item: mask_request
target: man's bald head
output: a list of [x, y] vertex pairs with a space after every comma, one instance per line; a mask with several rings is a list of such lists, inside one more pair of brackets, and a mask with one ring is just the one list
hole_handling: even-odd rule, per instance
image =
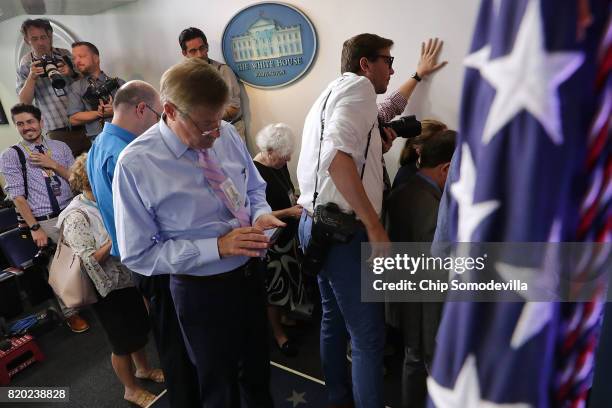
[[143, 81], [135, 80], [126, 83], [117, 91], [113, 103], [114, 114], [112, 123], [133, 133], [139, 135], [159, 121], [162, 108], [158, 92], [149, 84]]
[[115, 96], [113, 104], [113, 109], [117, 111], [122, 109], [122, 104], [126, 107], [131, 107], [135, 106], [141, 102], [143, 102], [151, 106], [157, 105], [157, 101], [159, 101], [159, 94], [151, 85], [146, 82], [139, 80], [134, 80], [126, 83], [118, 90]]

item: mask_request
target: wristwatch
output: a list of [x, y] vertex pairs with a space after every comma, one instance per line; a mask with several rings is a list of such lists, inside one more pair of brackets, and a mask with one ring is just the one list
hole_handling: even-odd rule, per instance
[[41, 226], [40, 225], [39, 223], [35, 223], [37, 224], [33, 224], [29, 229], [32, 231], [36, 231], [39, 230]]
[[417, 74], [419, 73], [415, 72], [412, 77], [413, 78], [418, 82], [419, 82], [423, 79]]

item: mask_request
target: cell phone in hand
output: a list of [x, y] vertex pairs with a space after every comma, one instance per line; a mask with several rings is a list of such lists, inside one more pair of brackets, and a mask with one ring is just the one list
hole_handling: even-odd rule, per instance
[[274, 244], [280, 235], [283, 229], [282, 227], [276, 227], [278, 228], [273, 228], [265, 230], [264, 229], [264, 234], [269, 238], [269, 242], [270, 244]]

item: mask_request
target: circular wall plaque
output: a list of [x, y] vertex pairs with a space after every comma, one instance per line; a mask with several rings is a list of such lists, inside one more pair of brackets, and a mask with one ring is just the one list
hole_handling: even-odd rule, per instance
[[317, 48], [316, 32], [310, 20], [300, 11], [294, 7], [280, 3], [265, 2], [252, 5], [238, 12], [227, 25], [223, 33], [222, 48], [225, 61], [242, 81], [255, 87], [264, 88], [272, 88], [284, 86], [296, 80], [306, 73], [314, 60]]

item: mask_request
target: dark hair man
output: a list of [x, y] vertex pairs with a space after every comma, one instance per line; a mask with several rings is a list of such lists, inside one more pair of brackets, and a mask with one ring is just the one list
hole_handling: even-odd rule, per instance
[[70, 118], [70, 123], [74, 125], [85, 125], [87, 136], [93, 141], [98, 134], [102, 131], [104, 122], [110, 121], [113, 116], [113, 109], [112, 100], [119, 86], [126, 82], [118, 77], [116, 86], [110, 87], [109, 92], [101, 99], [96, 97], [92, 98], [91, 95], [95, 95], [94, 89], [99, 89], [103, 86], [107, 86], [111, 78], [102, 71], [100, 65], [100, 54], [98, 48], [90, 42], [81, 41], [72, 44], [72, 55], [75, 66], [83, 77], [72, 84], [69, 97], [68, 114]]
[[[432, 242], [435, 233], [440, 202], [446, 181], [456, 142], [456, 132], [452, 130], [445, 130], [426, 139], [421, 146], [417, 172], [408, 176], [407, 180], [393, 191], [387, 199], [388, 230], [390, 239], [394, 242]], [[443, 303], [435, 302], [404, 302], [388, 304], [390, 308], [397, 310], [397, 319], [403, 334], [404, 346], [404, 361], [402, 375], [402, 407], [420, 407], [426, 405], [427, 395], [426, 377], [430, 372], [435, 349], [435, 339], [442, 313]]]
[[181, 48], [183, 56], [187, 58], [199, 58], [207, 62], [219, 72], [225, 81], [229, 88], [229, 100], [224, 112], [223, 119], [229, 122], [233, 125], [244, 140], [245, 138], [245, 124], [242, 116], [240, 94], [240, 88], [236, 76], [229, 66], [214, 60], [208, 57], [209, 46], [205, 35], [199, 28], [190, 27], [183, 30], [179, 36], [179, 44]]
[[[113, 101], [114, 116], [111, 123], [105, 123], [103, 131], [98, 135], [88, 154], [87, 165], [88, 177], [105, 226], [112, 241], [111, 256], [119, 257], [113, 205], [112, 185], [119, 156], [126, 146], [159, 121], [162, 108], [158, 92], [148, 83], [141, 81], [130, 81], [123, 85], [117, 92]], [[169, 288], [169, 280], [167, 274], [148, 277], [134, 273], [133, 277], [138, 290], [147, 300], [151, 323], [165, 377], [165, 382], [171, 407], [199, 407], [197, 375], [195, 368], [189, 359], [183, 340]]]
[[[384, 310], [382, 304], [362, 303], [360, 299], [361, 242], [375, 243], [375, 256], [384, 255], [389, 249], [389, 239], [380, 221], [384, 184], [383, 153], [389, 150], [396, 135], [392, 130], [385, 128], [385, 135], [379, 135], [378, 122], [386, 122], [404, 110], [408, 98], [420, 80], [445, 64], [436, 62], [442, 43], [435, 39], [423, 44], [416, 73], [378, 107], [376, 101], [377, 94], [385, 93], [391, 76], [394, 72], [391, 50], [394, 41], [372, 34], [360, 34], [345, 41], [342, 52], [341, 65], [342, 76], [332, 82], [314, 103], [305, 121], [297, 175], [302, 194], [297, 202], [306, 210], [300, 222], [300, 240], [307, 253], [312, 231], [312, 216], [315, 206], [334, 202], [343, 212], [354, 212], [362, 224], [350, 243], [342, 245], [332, 242], [322, 242], [328, 252], [318, 279], [323, 305], [324, 318], [321, 324], [321, 351], [330, 405], [338, 407], [379, 407], [384, 406], [382, 385], [384, 334]], [[352, 349], [352, 382], [349, 376], [345, 352], [349, 329]]]
[[[26, 104], [35, 103], [41, 110], [44, 124], [47, 135], [50, 139], [60, 140], [68, 144], [75, 156], [81, 153], [89, 148], [89, 142], [84, 135], [84, 128], [78, 127], [71, 127], [67, 114], [69, 86], [78, 75], [74, 72], [70, 52], [65, 49], [53, 47], [53, 30], [49, 21], [45, 19], [27, 19], [22, 23], [21, 30], [24, 40], [30, 47], [30, 52], [21, 59], [17, 73], [16, 89], [20, 102]], [[45, 69], [45, 61], [54, 61], [48, 67], [55, 64], [64, 82], [64, 86], [60, 88], [55, 88]]]
[[269, 408], [273, 405], [270, 394], [267, 328], [262, 272], [258, 260], [270, 243], [263, 230], [286, 225], [272, 215], [265, 196], [266, 185], [258, 172], [244, 143], [233, 127], [221, 121], [228, 96], [228, 87], [216, 69], [198, 58], [191, 58], [173, 66], [162, 75], [160, 93], [164, 111], [162, 120], [126, 147], [119, 158], [113, 182], [113, 196], [118, 245], [122, 260], [131, 270], [143, 275], [169, 275], [170, 289], [186, 347], [197, 369], [201, 406], [220, 407], [240, 406], [240, 388], [247, 407]]
[[[59, 229], [56, 225], [59, 213], [72, 200], [72, 194], [68, 181], [70, 174], [69, 168], [75, 160], [68, 146], [64, 142], [46, 139], [42, 134], [44, 122], [41, 111], [33, 105], [17, 104], [11, 108], [12, 119], [22, 139], [19, 143], [6, 149], [0, 157], [0, 170], [5, 180], [5, 192], [12, 199], [19, 214], [19, 227], [29, 230], [34, 241], [38, 247], [48, 246], [48, 239], [57, 242], [59, 235]], [[75, 333], [87, 330], [89, 326], [73, 309], [68, 308], [58, 299], [68, 325]]]

